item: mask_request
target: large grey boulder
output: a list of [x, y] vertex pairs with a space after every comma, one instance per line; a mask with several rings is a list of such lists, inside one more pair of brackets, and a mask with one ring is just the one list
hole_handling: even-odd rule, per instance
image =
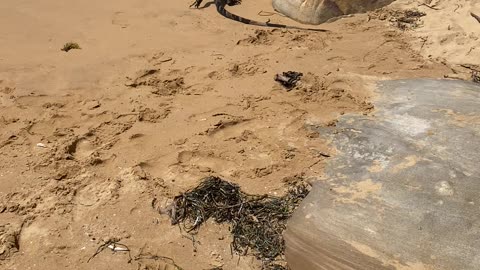
[[289, 223], [285, 234], [287, 262], [292, 270], [479, 270], [480, 262], [480, 85], [461, 81], [416, 79], [412, 80], [386, 81], [379, 83], [375, 114], [371, 116], [355, 115], [343, 115], [336, 127], [318, 128], [324, 138], [332, 142], [336, 149], [336, 156], [329, 161], [325, 172], [327, 177], [313, 185], [313, 189], [297, 210]]
[[275, 10], [299, 22], [309, 24], [321, 24], [332, 18], [339, 16], [356, 13], [361, 13], [379, 8], [387, 5], [393, 2], [395, 0], [273, 0], [273, 6]]

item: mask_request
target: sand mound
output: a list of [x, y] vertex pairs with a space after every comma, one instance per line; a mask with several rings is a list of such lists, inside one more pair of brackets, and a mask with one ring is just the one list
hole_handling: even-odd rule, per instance
[[[452, 65], [454, 69], [452, 73], [457, 73], [457, 77], [470, 80], [471, 70], [480, 71], [480, 29], [480, 21], [474, 16], [480, 16], [480, 2], [469, 0], [458, 0], [454, 1], [440, 0], [423, 0], [419, 1], [399, 0], [387, 8], [394, 9], [416, 9], [426, 14], [421, 18], [422, 22], [420, 26], [415, 28], [410, 34], [418, 40], [412, 42], [415, 49], [419, 51], [424, 57], [432, 59]], [[455, 74], [448, 75], [455, 77]]]

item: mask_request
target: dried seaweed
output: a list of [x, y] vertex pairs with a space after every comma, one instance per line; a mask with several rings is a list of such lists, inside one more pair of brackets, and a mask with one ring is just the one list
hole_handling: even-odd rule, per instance
[[69, 42], [65, 44], [61, 50], [67, 52], [73, 49], [81, 49], [81, 48], [78, 43], [73, 42]]
[[405, 10], [405, 11], [397, 13], [395, 17], [397, 26], [399, 29], [404, 30], [415, 28], [416, 28], [420, 25], [419, 22], [420, 18], [426, 15], [424, 12], [421, 12], [417, 10]]
[[399, 10], [395, 10], [384, 8], [377, 11], [369, 15], [369, 19], [374, 18], [382, 20], [388, 20], [391, 24], [404, 31], [420, 27], [422, 23], [421, 18], [427, 15], [426, 13], [419, 11], [415, 9]]
[[282, 233], [286, 227], [286, 222], [301, 201], [305, 198], [309, 191], [308, 185], [300, 183], [290, 186], [288, 193], [280, 198], [266, 195], [252, 195], [242, 192], [239, 186], [216, 177], [207, 177], [195, 188], [175, 197], [170, 215], [173, 225], [182, 224], [185, 230], [190, 233], [196, 233], [202, 224], [211, 218], [218, 223], [231, 223], [231, 232], [233, 236], [232, 248], [237, 254], [242, 255], [250, 254], [263, 261], [265, 269], [286, 269], [282, 264], [277, 264], [274, 260], [284, 254], [285, 245]]

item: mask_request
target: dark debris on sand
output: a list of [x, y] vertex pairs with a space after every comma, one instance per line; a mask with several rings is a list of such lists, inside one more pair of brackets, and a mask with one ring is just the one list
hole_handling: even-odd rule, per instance
[[81, 49], [81, 48], [78, 43], [73, 42], [69, 42], [65, 44], [61, 50], [62, 51], [67, 52], [74, 49]]
[[170, 215], [173, 225], [182, 224], [185, 230], [190, 233], [196, 233], [204, 222], [211, 218], [218, 223], [227, 223], [231, 225], [231, 232], [233, 236], [232, 248], [237, 254], [242, 255], [252, 254], [264, 263], [264, 269], [275, 270], [287, 269], [284, 264], [275, 260], [284, 254], [285, 246], [282, 234], [286, 227], [286, 222], [296, 208], [309, 192], [309, 185], [301, 183], [290, 186], [287, 194], [281, 197], [275, 197], [267, 195], [252, 195], [242, 192], [238, 185], [225, 181], [220, 178], [211, 176], [204, 179], [197, 187], [175, 197]]

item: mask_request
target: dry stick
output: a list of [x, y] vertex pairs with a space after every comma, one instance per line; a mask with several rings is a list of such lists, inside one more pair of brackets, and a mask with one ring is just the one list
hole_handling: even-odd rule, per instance
[[163, 63], [168, 62], [174, 59], [171, 57], [169, 57], [163, 60], [158, 61], [161, 63]]
[[385, 41], [374, 49], [366, 53], [363, 57], [362, 61], [365, 61], [366, 57], [370, 55], [371, 53], [375, 52], [381, 47], [387, 43], [392, 42], [394, 41], [392, 40], [387, 40]]
[[480, 16], [477, 15], [472, 12], [469, 14], [474, 18], [480, 23]]
[[468, 51], [466, 55], [470, 55], [470, 53], [477, 47], [471, 47], [469, 51]]
[[435, 7], [436, 5], [437, 4], [433, 5], [429, 5], [425, 3], [423, 3], [418, 6], [425, 6], [431, 9], [436, 10], [440, 10], [440, 9]]
[[468, 69], [472, 71], [480, 72], [480, 67], [476, 65], [464, 64], [460, 64], [461, 67]]
[[422, 50], [428, 40], [428, 36], [426, 37], [421, 37], [419, 38], [423, 41], [421, 46], [420, 50]]
[[269, 12], [261, 10], [261, 12], [260, 10], [257, 14], [260, 16], [271, 16], [278, 15], [283, 17], [287, 17], [286, 16], [280, 13], [276, 12]]
[[176, 264], [174, 260], [172, 258], [165, 256], [150, 254], [149, 253], [143, 254], [143, 250], [142, 253], [141, 253], [134, 258], [135, 261], [142, 260], [161, 260], [168, 263], [172, 264], [175, 268], [179, 270], [183, 270], [183, 268]]
[[455, 7], [454, 12], [456, 12], [460, 7], [460, 5], [456, 4], [456, 9]]
[[[128, 252], [129, 260], [129, 264], [132, 260], [130, 249], [126, 245], [118, 243], [116, 240], [108, 240], [103, 244], [98, 247], [96, 251], [87, 261], [88, 264], [94, 257], [95, 257], [103, 251], [108, 248], [109, 248], [114, 252]], [[115, 249], [117, 246], [121, 248], [123, 249], [121, 250], [115, 250]], [[110, 246], [111, 244], [113, 248], [108, 247]]]

